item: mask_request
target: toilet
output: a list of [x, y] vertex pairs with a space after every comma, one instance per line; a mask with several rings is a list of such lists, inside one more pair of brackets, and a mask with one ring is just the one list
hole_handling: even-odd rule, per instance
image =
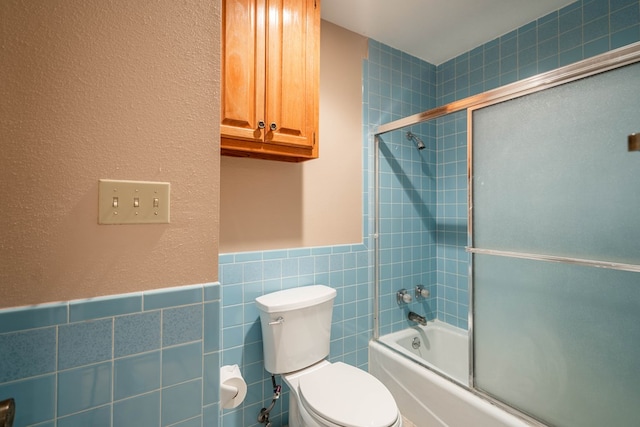
[[365, 371], [340, 362], [331, 363], [325, 359], [329, 353], [333, 302], [336, 295], [335, 289], [322, 285], [315, 285], [289, 289], [268, 294], [256, 298], [256, 304], [259, 309], [263, 339], [265, 369], [272, 374], [280, 374], [290, 389], [289, 414], [289, 427], [402, 427], [402, 418], [392, 395], [380, 381]]

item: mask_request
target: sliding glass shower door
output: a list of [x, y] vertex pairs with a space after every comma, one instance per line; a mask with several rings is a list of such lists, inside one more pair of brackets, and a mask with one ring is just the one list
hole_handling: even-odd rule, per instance
[[472, 186], [474, 387], [552, 426], [640, 426], [640, 152], [627, 152], [627, 135], [640, 131], [640, 64], [634, 64], [497, 104], [472, 109]]

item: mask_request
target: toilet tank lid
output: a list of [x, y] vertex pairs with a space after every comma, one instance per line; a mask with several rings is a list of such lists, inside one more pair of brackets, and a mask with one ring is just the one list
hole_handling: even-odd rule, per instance
[[309, 307], [318, 304], [334, 299], [336, 295], [336, 290], [327, 286], [321, 285], [314, 285], [312, 286], [305, 286], [278, 291], [257, 297], [255, 301], [258, 309], [266, 313], [283, 312]]

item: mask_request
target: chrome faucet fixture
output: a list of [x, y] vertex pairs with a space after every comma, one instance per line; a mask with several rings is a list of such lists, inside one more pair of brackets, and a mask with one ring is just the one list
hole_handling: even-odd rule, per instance
[[416, 299], [424, 298], [428, 298], [430, 295], [430, 291], [427, 289], [422, 285], [416, 285], [415, 292]]
[[412, 132], [408, 131], [406, 134], [406, 138], [409, 140], [413, 141], [415, 143], [418, 150], [421, 150], [425, 148], [425, 145], [423, 141], [418, 137], [414, 134]]
[[403, 288], [404, 289], [399, 290], [396, 295], [398, 304], [409, 303], [412, 301], [412, 297], [408, 290]]
[[409, 312], [408, 315], [408, 319], [411, 321], [416, 322], [423, 326], [427, 326], [427, 321], [425, 317], [421, 316], [414, 312]]

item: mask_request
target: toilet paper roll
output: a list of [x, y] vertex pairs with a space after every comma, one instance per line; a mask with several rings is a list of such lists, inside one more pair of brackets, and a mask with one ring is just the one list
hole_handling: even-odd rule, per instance
[[242, 376], [238, 365], [227, 365], [220, 368], [220, 396], [222, 408], [227, 409], [234, 408], [240, 405], [244, 399], [247, 393], [247, 386]]

